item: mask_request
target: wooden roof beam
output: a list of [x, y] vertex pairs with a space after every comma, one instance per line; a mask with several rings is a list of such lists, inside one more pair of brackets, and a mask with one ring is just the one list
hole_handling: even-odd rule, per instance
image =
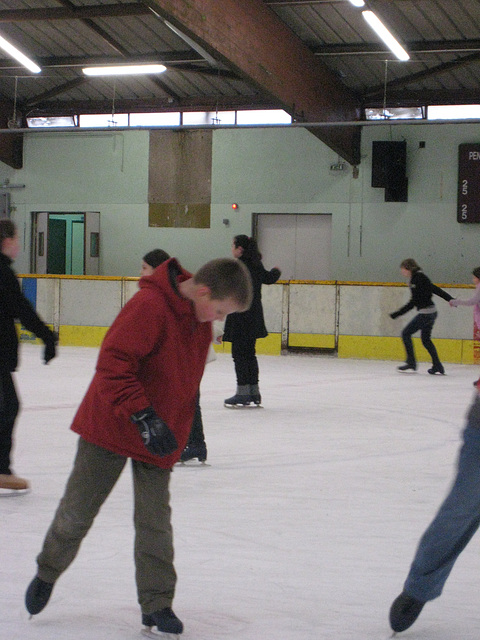
[[[296, 119], [306, 122], [360, 121], [360, 99], [340, 81], [276, 15], [262, 0], [154, 0], [145, 0], [154, 12], [191, 38], [215, 58], [247, 80]], [[319, 128], [311, 129], [316, 136], [351, 164], [358, 164], [360, 160], [360, 127]]]

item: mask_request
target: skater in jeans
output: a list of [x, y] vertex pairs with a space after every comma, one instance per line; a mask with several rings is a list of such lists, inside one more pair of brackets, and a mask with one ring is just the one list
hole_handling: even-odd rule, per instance
[[[472, 272], [472, 279], [475, 286], [475, 294], [470, 298], [465, 300], [453, 299], [449, 303], [452, 307], [465, 306], [473, 306], [474, 328], [474, 340], [480, 341], [480, 267], [475, 267]], [[479, 377], [473, 384], [477, 386], [480, 381]]]
[[[200, 402], [200, 393], [198, 392], [194, 416], [188, 442], [180, 458], [181, 462], [186, 462], [195, 458], [201, 463], [205, 463], [207, 457], [207, 453]], [[152, 275], [156, 268], [170, 257], [163, 249], [154, 249], [147, 253], [142, 259], [141, 276]], [[207, 363], [211, 357], [212, 347], [210, 347]]]
[[224, 319], [226, 315], [249, 307], [252, 295], [249, 273], [239, 261], [221, 258], [207, 263], [193, 276], [186, 272], [173, 257], [158, 267], [153, 274], [140, 280], [140, 289], [123, 307], [107, 333], [100, 349], [95, 375], [73, 420], [72, 430], [80, 435], [75, 461], [62, 498], [37, 559], [38, 571], [26, 592], [25, 605], [31, 615], [38, 614], [47, 604], [56, 581], [72, 562], [97, 513], [113, 488], [130, 457], [133, 473], [136, 584], [143, 624], [149, 628], [156, 626], [160, 632], [180, 634], [184, 626], [171, 609], [177, 576], [173, 564], [173, 544], [169, 498], [169, 480], [172, 467], [178, 461], [187, 441], [194, 413], [198, 389], [212, 336], [211, 321]]
[[18, 255], [20, 246], [16, 225], [9, 219], [0, 219], [0, 489], [7, 489], [13, 491], [25, 491], [29, 486], [28, 481], [15, 475], [11, 468], [11, 456], [14, 425], [19, 409], [19, 403], [12, 375], [16, 369], [18, 361], [18, 340], [14, 320], [19, 319], [25, 328], [33, 333], [45, 343], [43, 357], [46, 365], [56, 354], [57, 336], [44, 323], [39, 317], [28, 300], [22, 293], [17, 277], [11, 265]]
[[259, 368], [255, 350], [257, 339], [268, 336], [265, 324], [261, 296], [262, 284], [275, 284], [282, 273], [275, 267], [268, 271], [263, 267], [262, 258], [255, 240], [245, 235], [238, 235], [233, 238], [231, 250], [233, 257], [238, 259], [246, 265], [251, 275], [253, 287], [253, 301], [251, 307], [245, 312], [232, 314], [226, 320], [223, 342], [231, 342], [232, 356], [234, 363], [237, 383], [236, 394], [224, 401], [224, 405], [228, 407], [260, 405], [261, 399], [259, 388]]
[[446, 581], [457, 559], [477, 530], [480, 524], [480, 395], [476, 392], [474, 401], [469, 410], [463, 436], [463, 444], [459, 453], [457, 474], [449, 493], [434, 519], [421, 538], [402, 592], [394, 601], [390, 610], [390, 625], [394, 632], [406, 631], [415, 621], [426, 603], [440, 596]]
[[422, 343], [432, 358], [432, 367], [428, 369], [428, 373], [433, 375], [437, 373], [444, 375], [444, 368], [438, 356], [436, 348], [431, 339], [432, 330], [437, 316], [437, 311], [432, 299], [433, 294], [439, 296], [448, 301], [453, 300], [452, 296], [434, 284], [430, 280], [423, 272], [415, 260], [410, 258], [402, 261], [400, 268], [402, 275], [408, 279], [411, 296], [410, 301], [398, 310], [390, 314], [391, 319], [399, 317], [416, 307], [418, 313], [406, 326], [401, 333], [406, 352], [406, 363], [397, 368], [401, 371], [416, 370], [417, 366], [412, 339], [413, 334], [420, 330]]

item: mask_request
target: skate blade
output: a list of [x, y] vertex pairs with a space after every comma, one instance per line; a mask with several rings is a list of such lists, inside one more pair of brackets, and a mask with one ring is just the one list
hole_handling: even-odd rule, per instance
[[17, 497], [25, 495], [31, 492], [31, 488], [29, 487], [25, 489], [14, 489], [0, 488], [0, 498], [15, 497]]
[[141, 634], [145, 637], [150, 638], [158, 640], [158, 639], [169, 640], [175, 640], [181, 637], [177, 634], [169, 633], [159, 631], [153, 627], [142, 627]]
[[211, 465], [210, 464], [205, 462], [206, 461], [188, 460], [190, 461], [180, 461], [174, 466], [186, 467], [201, 468], [206, 467], [210, 467]]
[[264, 409], [263, 405], [259, 404], [257, 404], [251, 403], [253, 404], [245, 405], [236, 404], [238, 405], [232, 405], [224, 404], [225, 409], [226, 408], [233, 409]]

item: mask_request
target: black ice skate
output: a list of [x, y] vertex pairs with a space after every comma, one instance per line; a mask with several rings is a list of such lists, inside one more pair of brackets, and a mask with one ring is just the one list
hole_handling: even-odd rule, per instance
[[425, 603], [416, 599], [404, 592], [402, 592], [392, 603], [389, 615], [390, 626], [394, 632], [401, 632], [407, 629], [415, 622], [423, 608]]
[[[144, 627], [142, 630], [142, 634], [147, 637], [154, 638], [171, 638], [182, 633], [183, 631], [183, 624], [175, 614], [171, 608], [167, 607], [151, 614], [142, 614], [142, 623]], [[156, 630], [152, 629], [156, 626]]]
[[44, 581], [37, 576], [32, 581], [27, 589], [25, 597], [25, 605], [27, 610], [31, 616], [38, 614], [45, 608], [50, 598], [55, 583], [49, 583]]
[[261, 405], [261, 396], [258, 384], [250, 385], [250, 392], [252, 400], [255, 405]]
[[[260, 407], [259, 403], [255, 402], [254, 398], [251, 393], [251, 385], [241, 385], [237, 386], [237, 390], [235, 395], [229, 398], [224, 400], [224, 406], [228, 408], [237, 408], [256, 407]], [[261, 399], [259, 393], [257, 399]]]
[[437, 373], [442, 374], [440, 375], [445, 375], [445, 371], [443, 365], [441, 364], [436, 364], [438, 365], [433, 365], [428, 371], [429, 374], [434, 375]]
[[200, 463], [205, 464], [207, 457], [207, 448], [205, 442], [197, 444], [187, 444], [181, 455], [180, 459], [181, 463], [187, 462], [196, 458]]
[[410, 371], [410, 370], [415, 372], [417, 368], [415, 364], [405, 363], [407, 364], [402, 365], [397, 367], [397, 370], [404, 372]]

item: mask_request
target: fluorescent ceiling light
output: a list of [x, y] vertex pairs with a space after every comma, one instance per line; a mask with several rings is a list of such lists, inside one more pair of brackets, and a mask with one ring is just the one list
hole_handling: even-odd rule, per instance
[[400, 60], [405, 61], [410, 59], [409, 55], [376, 15], [376, 14], [371, 11], [362, 11], [362, 15], [371, 27], [395, 55]]
[[93, 76], [116, 75], [135, 75], [155, 73], [163, 73], [166, 69], [165, 65], [157, 64], [148, 64], [144, 65], [131, 65], [117, 66], [95, 67], [91, 67], [83, 68], [82, 70], [85, 75]]
[[364, 0], [349, 0], [351, 4], [357, 7], [361, 7], [366, 5], [365, 4]]
[[37, 65], [14, 46], [4, 38], [0, 35], [0, 48], [9, 54], [15, 59], [28, 69], [34, 73], [41, 73], [41, 68]]

